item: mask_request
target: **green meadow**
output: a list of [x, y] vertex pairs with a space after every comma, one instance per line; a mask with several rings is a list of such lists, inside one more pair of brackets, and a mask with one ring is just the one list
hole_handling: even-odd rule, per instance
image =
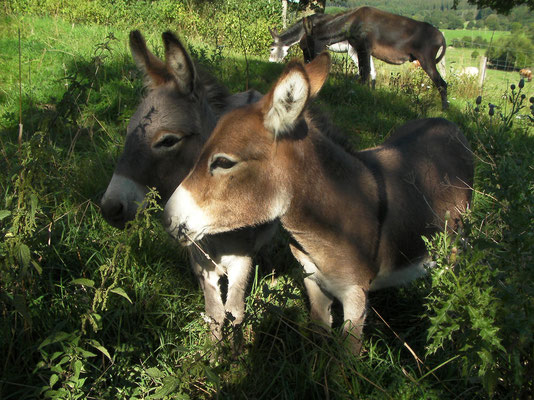
[[[267, 62], [268, 52], [255, 51], [255, 44], [270, 41], [266, 30], [223, 47], [232, 31], [225, 31], [215, 38], [204, 28], [232, 18], [233, 29], [240, 29], [234, 11], [246, 15], [238, 1], [235, 9], [227, 8], [218, 21], [199, 18], [191, 30], [178, 29], [192, 20], [164, 20], [154, 24], [140, 12], [138, 21], [92, 23], [65, 16], [8, 15], [0, 17], [0, 238], [0, 399], [427, 399], [530, 398], [534, 390], [534, 278], [534, 151], [533, 123], [530, 108], [534, 89], [529, 82], [520, 83], [518, 74], [490, 70], [483, 93], [474, 81], [448, 74], [450, 109], [442, 112], [438, 94], [424, 73], [408, 65], [387, 67], [377, 63], [378, 77], [376, 90], [357, 84], [347, 57], [336, 56], [329, 80], [316, 101], [358, 149], [378, 145], [395, 128], [414, 118], [442, 116], [458, 123], [469, 140], [477, 163], [472, 209], [465, 215], [464, 228], [455, 238], [443, 233], [426, 240], [436, 267], [424, 277], [408, 285], [372, 293], [361, 356], [354, 357], [343, 344], [340, 324], [327, 334], [310, 325], [302, 270], [291, 256], [283, 233], [258, 254], [247, 298], [247, 315], [243, 328], [245, 346], [241, 354], [232, 358], [228, 343], [212, 344], [208, 338], [208, 327], [203, 318], [204, 300], [183, 249], [166, 234], [159, 221], [161, 210], [152, 191], [146, 208], [124, 232], [109, 226], [100, 215], [99, 202], [122, 150], [127, 123], [144, 91], [142, 77], [131, 59], [127, 42], [130, 29], [140, 29], [157, 56], [162, 54], [161, 31], [171, 29], [186, 41], [194, 57], [233, 92], [254, 88], [265, 93], [284, 68]], [[447, 68], [459, 57], [469, 57], [449, 48]]]

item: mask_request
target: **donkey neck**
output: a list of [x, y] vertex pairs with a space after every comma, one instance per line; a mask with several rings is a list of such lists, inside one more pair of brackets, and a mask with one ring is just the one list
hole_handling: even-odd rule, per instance
[[304, 34], [304, 27], [301, 19], [298, 22], [289, 27], [286, 31], [279, 35], [278, 39], [280, 45], [287, 46], [292, 46], [299, 42]]
[[352, 11], [337, 15], [335, 17], [322, 21], [322, 23], [314, 27], [313, 36], [316, 41], [324, 45], [329, 45], [341, 42], [351, 38], [353, 39], [360, 36], [358, 32], [360, 29], [360, 19], [358, 9]]
[[[373, 170], [372, 162], [360, 158], [358, 154], [352, 155], [312, 127], [305, 138], [298, 140], [287, 140], [283, 143], [286, 147], [285, 151], [280, 151], [281, 157], [291, 157], [292, 168], [288, 168], [290, 185], [290, 204], [286, 212], [281, 218], [281, 223], [303, 249], [314, 261], [319, 268], [330, 263], [331, 255], [336, 254], [351, 263], [368, 264], [372, 270], [373, 261], [377, 256], [380, 234], [380, 226], [384, 214], [385, 200], [381, 193], [381, 184]], [[364, 249], [369, 249], [368, 254], [358, 250], [359, 244]]]

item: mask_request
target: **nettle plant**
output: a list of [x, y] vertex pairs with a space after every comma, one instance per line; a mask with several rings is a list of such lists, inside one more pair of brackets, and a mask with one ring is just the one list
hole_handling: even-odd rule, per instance
[[444, 365], [450, 363], [449, 368], [460, 370], [461, 374], [469, 383], [480, 383], [489, 395], [510, 398], [523, 398], [534, 390], [532, 376], [532, 350], [534, 346], [534, 318], [531, 300], [534, 296], [533, 274], [534, 238], [532, 232], [534, 193], [532, 181], [534, 160], [532, 128], [534, 105], [529, 116], [521, 112], [525, 107], [524, 81], [520, 81], [518, 85], [511, 85], [504, 104], [500, 106], [490, 104], [486, 107], [479, 96], [467, 114], [466, 128], [477, 162], [473, 207], [464, 218], [463, 230], [454, 237], [442, 233], [426, 240], [427, 246], [438, 267], [430, 271], [431, 288], [426, 305], [429, 322], [427, 356], [445, 356]]
[[152, 231], [156, 220], [153, 215], [162, 208], [158, 205], [158, 193], [151, 189], [144, 200], [145, 206], [139, 208], [135, 219], [127, 224], [126, 228], [113, 237], [112, 242], [111, 256], [102, 259], [95, 279], [87, 278], [76, 278], [69, 282], [68, 286], [85, 299], [86, 306], [81, 312], [78, 329], [55, 329], [37, 348], [41, 358], [34, 371], [46, 383], [41, 387], [40, 396], [51, 399], [71, 399], [86, 398], [101, 377], [95, 379], [95, 369], [103, 369], [113, 364], [114, 357], [99, 338], [104, 338], [99, 332], [105, 327], [104, 315], [113, 306], [109, 304], [115, 299], [125, 299], [132, 305], [132, 301], [126, 291], [120, 285], [132, 263], [134, 251], [142, 247], [143, 243], [153, 235]]

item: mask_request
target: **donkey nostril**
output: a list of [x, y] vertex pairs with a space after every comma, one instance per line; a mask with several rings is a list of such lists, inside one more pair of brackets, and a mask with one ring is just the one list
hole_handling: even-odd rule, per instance
[[113, 218], [116, 218], [121, 217], [125, 208], [122, 202], [117, 202], [113, 204], [112, 204], [108, 211], [109, 216]]
[[163, 217], [163, 221], [162, 221], [164, 228], [169, 228], [172, 222], [172, 218], [168, 215], [164, 215]]
[[126, 208], [122, 201], [112, 201], [108, 200], [102, 204], [102, 212], [105, 218], [109, 220], [117, 220], [123, 218], [126, 211]]

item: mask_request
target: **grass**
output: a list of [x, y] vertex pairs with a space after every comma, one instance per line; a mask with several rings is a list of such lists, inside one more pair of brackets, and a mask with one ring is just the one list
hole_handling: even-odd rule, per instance
[[[72, 398], [226, 398], [394, 399], [486, 398], [490, 393], [503, 398], [524, 398], [532, 388], [532, 322], [527, 311], [532, 297], [532, 136], [526, 125], [517, 122], [513, 130], [487, 115], [487, 102], [503, 103], [500, 96], [508, 86], [488, 90], [479, 114], [471, 111], [478, 91], [460, 92], [459, 85], [451, 85], [451, 111], [441, 113], [438, 92], [427, 88], [424, 74], [411, 72], [410, 66], [383, 68], [376, 91], [355, 84], [340, 56], [318, 101], [358, 148], [377, 145], [392, 129], [411, 119], [425, 116], [444, 116], [462, 125], [477, 155], [477, 191], [471, 223], [463, 242], [432, 242], [433, 254], [444, 268], [404, 288], [395, 288], [372, 294], [362, 358], [354, 358], [346, 352], [339, 335], [326, 335], [309, 324], [301, 272], [287, 249], [284, 234], [257, 256], [258, 266], [247, 298], [247, 321], [244, 323], [245, 351], [235, 360], [225, 356], [224, 349], [214, 346], [206, 339], [208, 330], [200, 314], [204, 308], [202, 296], [183, 251], [170, 240], [158, 221], [158, 208], [153, 203], [128, 231], [116, 231], [100, 217], [98, 203], [119, 155], [127, 123], [143, 90], [127, 48], [127, 31], [94, 25], [77, 25], [55, 18], [3, 18], [0, 24], [1, 48], [4, 50], [0, 68], [0, 349], [5, 358], [0, 363], [0, 397], [3, 399]], [[192, 43], [198, 57], [233, 91], [245, 90], [246, 59], [238, 51], [225, 50], [221, 59], [202, 43]], [[265, 92], [284, 67], [249, 56], [249, 86]], [[23, 133], [21, 146], [18, 143], [18, 29], [21, 29]], [[140, 26], [151, 47], [161, 54], [160, 33]], [[456, 264], [451, 257], [453, 245], [461, 249]], [[223, 350], [220, 362], [209, 362], [213, 354]], [[457, 280], [448, 272], [462, 266]]]
[[452, 39], [461, 39], [467, 36], [473, 38], [479, 36], [489, 42], [493, 39], [495, 41], [499, 40], [506, 37], [510, 35], [510, 31], [492, 31], [485, 29], [481, 30], [465, 29], [457, 29], [453, 30], [445, 29], [441, 29], [446, 39], [447, 43], [451, 43]]

